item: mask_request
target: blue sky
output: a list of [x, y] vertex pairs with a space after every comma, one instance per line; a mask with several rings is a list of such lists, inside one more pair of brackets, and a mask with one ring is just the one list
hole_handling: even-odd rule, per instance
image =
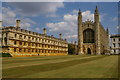
[[59, 3], [51, 2], [14, 2], [3, 2], [2, 5], [2, 9], [3, 25], [6, 26], [13, 26], [15, 25], [15, 21], [16, 19], [20, 19], [21, 21], [21, 28], [27, 29], [36, 32], [42, 33], [44, 31], [42, 30], [45, 26], [47, 29], [47, 34], [49, 35], [53, 35], [56, 37], [58, 37], [59, 33], [61, 33], [63, 34], [63, 38], [67, 38], [68, 41], [77, 41], [77, 13], [79, 8], [83, 13], [82, 12], [83, 17], [83, 21], [85, 21], [87, 19], [93, 20], [94, 11], [97, 4], [98, 7], [101, 19], [100, 19], [102, 24], [106, 30], [107, 26], [108, 27], [110, 31], [110, 34], [117, 34], [118, 18], [118, 3], [116, 2], [57, 2]]

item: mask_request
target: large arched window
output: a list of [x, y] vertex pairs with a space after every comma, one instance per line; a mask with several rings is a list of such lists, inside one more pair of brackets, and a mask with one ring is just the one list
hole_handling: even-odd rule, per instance
[[94, 43], [94, 31], [91, 29], [87, 29], [83, 31], [83, 42], [86, 43]]

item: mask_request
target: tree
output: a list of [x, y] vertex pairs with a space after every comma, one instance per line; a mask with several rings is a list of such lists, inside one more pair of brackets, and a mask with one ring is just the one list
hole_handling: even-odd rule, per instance
[[74, 44], [68, 44], [68, 54], [72, 55], [76, 53], [74, 53], [75, 51], [75, 49]]

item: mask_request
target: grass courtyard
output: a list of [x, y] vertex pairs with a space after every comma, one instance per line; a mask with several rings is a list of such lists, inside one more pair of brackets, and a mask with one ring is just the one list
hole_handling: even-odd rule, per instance
[[118, 78], [118, 56], [116, 55], [107, 56], [103, 55], [70, 55], [66, 56], [47, 56], [29, 57], [15, 57], [3, 58], [3, 68], [2, 72], [3, 74], [3, 78]]

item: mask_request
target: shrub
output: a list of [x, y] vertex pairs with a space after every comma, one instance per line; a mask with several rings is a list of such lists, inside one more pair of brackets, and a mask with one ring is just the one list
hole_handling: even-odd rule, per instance
[[10, 53], [0, 53], [0, 57], [12, 57]]

